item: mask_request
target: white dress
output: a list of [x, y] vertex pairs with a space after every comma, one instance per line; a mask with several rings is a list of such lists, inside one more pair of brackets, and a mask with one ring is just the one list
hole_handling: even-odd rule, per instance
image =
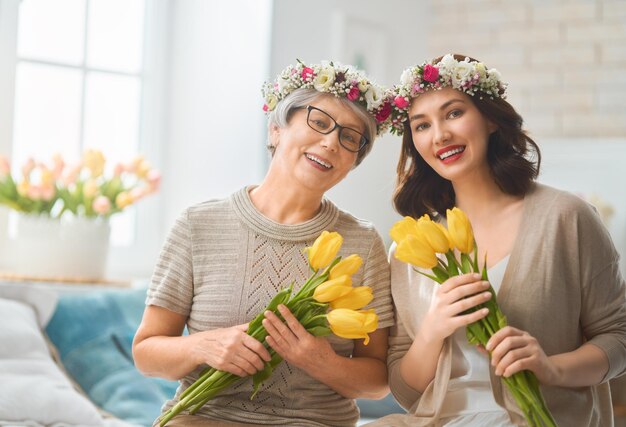
[[[443, 402], [439, 421], [434, 425], [449, 427], [509, 427], [513, 426], [505, 410], [496, 403], [492, 391], [489, 374], [489, 360], [487, 356], [479, 351], [475, 345], [471, 345], [467, 341], [465, 328], [460, 328], [452, 337], [452, 359], [451, 376], [445, 398]], [[489, 280], [496, 293], [499, 289], [507, 266], [509, 257], [507, 256], [488, 270]]]

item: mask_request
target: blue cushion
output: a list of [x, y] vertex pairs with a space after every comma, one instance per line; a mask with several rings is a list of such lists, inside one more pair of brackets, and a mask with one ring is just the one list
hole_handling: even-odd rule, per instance
[[135, 367], [132, 357], [132, 339], [141, 319], [146, 292], [144, 288], [135, 290], [114, 290], [100, 291], [83, 294], [70, 294], [60, 296], [57, 308], [46, 329], [47, 334], [59, 351], [62, 362], [67, 370], [89, 396], [92, 401], [105, 410], [122, 419], [140, 425], [150, 426], [159, 415], [162, 404], [173, 396], [178, 383], [164, 380], [144, 377]]
[[394, 413], [407, 413], [395, 400], [391, 394], [380, 400], [357, 399], [357, 404], [360, 410], [361, 418], [376, 419]]

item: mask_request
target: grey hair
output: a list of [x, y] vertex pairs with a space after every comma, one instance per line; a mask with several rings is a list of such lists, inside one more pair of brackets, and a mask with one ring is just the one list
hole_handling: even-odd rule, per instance
[[[365, 128], [365, 135], [369, 142], [364, 148], [357, 153], [357, 158], [354, 167], [358, 166], [362, 161], [371, 151], [376, 137], [376, 121], [374, 117], [361, 106], [344, 98], [320, 92], [314, 89], [308, 89], [300, 88], [291, 93], [278, 103], [274, 110], [271, 111], [268, 117], [268, 131], [273, 124], [283, 129], [288, 125], [294, 111], [299, 108], [304, 107], [316, 100], [322, 97], [332, 97], [338, 100], [344, 105], [352, 110], [363, 123]], [[267, 147], [273, 157], [275, 147], [268, 143]]]

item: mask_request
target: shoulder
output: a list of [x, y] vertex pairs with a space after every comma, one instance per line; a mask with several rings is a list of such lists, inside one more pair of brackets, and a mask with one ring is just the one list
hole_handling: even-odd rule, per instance
[[230, 198], [222, 198], [220, 199], [212, 199], [189, 206], [181, 212], [177, 220], [178, 224], [183, 224], [191, 229], [212, 227], [217, 224], [221, 224], [225, 225], [233, 220], [237, 220]]
[[192, 205], [183, 210], [177, 218], [172, 228], [173, 233], [183, 234], [190, 238], [195, 238], [192, 236], [205, 235], [211, 230], [213, 232], [229, 230], [231, 223], [236, 222], [236, 217], [229, 198], [223, 198], [221, 199], [213, 199]]
[[536, 183], [529, 194], [529, 196], [535, 208], [551, 214], [551, 216], [557, 215], [562, 218], [582, 217], [585, 218], [598, 219], [597, 213], [594, 207], [589, 203], [577, 195], [567, 191], [562, 190], [542, 184]]
[[195, 221], [204, 219], [208, 217], [217, 216], [230, 213], [232, 210], [230, 198], [222, 198], [218, 199], [212, 199], [190, 206], [183, 211], [182, 216], [184, 216], [190, 221]]
[[378, 259], [386, 259], [386, 249], [382, 237], [372, 222], [367, 220], [358, 218], [347, 212], [339, 209], [337, 219], [334, 225], [334, 230], [343, 236], [345, 249], [360, 254], [365, 257], [374, 256]]
[[350, 213], [344, 210], [338, 209], [338, 216], [336, 224], [336, 228], [341, 230], [346, 233], [374, 236], [379, 234], [373, 223], [367, 220], [355, 217]]

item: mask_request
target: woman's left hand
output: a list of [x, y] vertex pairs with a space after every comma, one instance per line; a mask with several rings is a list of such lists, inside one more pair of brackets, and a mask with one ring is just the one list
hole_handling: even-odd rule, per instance
[[266, 310], [263, 325], [269, 334], [266, 339], [268, 343], [281, 357], [292, 365], [307, 371], [313, 367], [319, 365], [323, 366], [336, 354], [326, 339], [321, 337], [317, 337], [309, 333], [287, 307], [281, 304], [278, 309], [285, 320], [284, 322], [272, 312]]
[[495, 374], [500, 376], [509, 377], [518, 372], [525, 370], [531, 370], [536, 376], [540, 383], [545, 384], [551, 384], [555, 383], [558, 377], [558, 370], [556, 366], [545, 353], [536, 339], [526, 332], [510, 326], [506, 326], [495, 333], [487, 343], [486, 348], [491, 354], [491, 363], [495, 368]]

